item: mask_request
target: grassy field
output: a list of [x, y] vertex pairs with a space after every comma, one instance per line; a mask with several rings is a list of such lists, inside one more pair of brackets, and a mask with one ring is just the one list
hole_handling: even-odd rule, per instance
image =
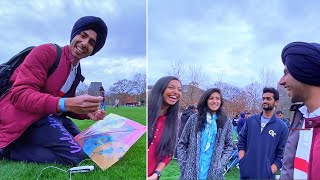
[[[146, 134], [144, 134], [129, 150], [122, 159], [121, 159], [111, 167], [104, 171], [98, 168], [91, 172], [85, 173], [77, 173], [72, 175], [72, 180], [85, 180], [89, 179], [95, 180], [118, 179], [146, 179]], [[68, 170], [71, 166], [63, 166], [55, 164], [39, 164], [18, 162], [6, 161], [0, 161], [0, 180], [33, 180], [37, 179], [43, 168], [50, 166], [55, 166], [60, 168], [64, 170]], [[146, 125], [146, 107], [121, 107], [119, 108], [107, 107], [107, 113], [112, 113], [124, 116], [137, 122], [141, 124]], [[40, 178], [38, 179], [45, 180], [58, 180], [69, 179], [69, 173], [64, 172], [53, 168], [49, 168], [44, 170]], [[82, 130], [93, 124], [95, 122], [89, 121], [83, 121], [75, 120], [75, 122], [80, 128]], [[90, 160], [86, 160], [81, 163], [81, 165], [94, 165], [94, 162]]]
[[[165, 168], [161, 177], [162, 180], [177, 180], [180, 174], [180, 170], [178, 165], [177, 160], [172, 160], [166, 168]], [[226, 172], [225, 179], [228, 180], [238, 180], [239, 178], [239, 172], [237, 168], [232, 168], [227, 174]]]
[[[169, 164], [164, 170], [161, 176], [161, 179], [164, 180], [177, 180], [180, 174], [180, 170], [178, 165], [177, 160], [172, 160]], [[235, 167], [232, 168], [232, 169], [228, 171], [225, 175], [225, 180], [239, 180], [239, 170]], [[276, 179], [279, 179], [279, 177], [281, 173], [281, 171], [278, 171], [276, 174]]]

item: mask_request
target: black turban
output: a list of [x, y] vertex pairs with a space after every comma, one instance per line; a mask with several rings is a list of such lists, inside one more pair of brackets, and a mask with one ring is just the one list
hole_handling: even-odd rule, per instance
[[315, 43], [297, 42], [292, 42], [283, 48], [281, 56], [283, 64], [286, 66], [290, 74], [297, 80], [303, 83], [311, 85], [320, 86], [320, 44]]
[[92, 53], [90, 56], [94, 55], [97, 52], [104, 46], [105, 42], [107, 37], [108, 29], [105, 23], [101, 18], [92, 16], [85, 16], [77, 20], [72, 29], [70, 41], [71, 42], [74, 37], [84, 31], [89, 30], [89, 29], [94, 31], [97, 33], [97, 37], [95, 45]]

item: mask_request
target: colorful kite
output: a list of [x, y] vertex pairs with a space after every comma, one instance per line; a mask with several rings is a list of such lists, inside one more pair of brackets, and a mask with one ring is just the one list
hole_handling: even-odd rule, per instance
[[102, 120], [98, 121], [94, 124], [77, 135], [75, 139], [82, 148], [85, 153], [98, 165], [104, 170], [111, 166], [124, 156], [129, 149], [146, 131], [146, 127], [136, 122], [124, 117], [111, 113]]

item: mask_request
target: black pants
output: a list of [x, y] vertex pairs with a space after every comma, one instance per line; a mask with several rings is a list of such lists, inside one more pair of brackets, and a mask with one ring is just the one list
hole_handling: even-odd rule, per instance
[[55, 163], [68, 165], [73, 164], [77, 164], [84, 159], [85, 155], [80, 146], [76, 142], [73, 137], [77, 135], [80, 131], [78, 127], [69, 119], [65, 117], [59, 116], [49, 116], [41, 119], [36, 122], [27, 128], [27, 129], [19, 138], [3, 149], [3, 156], [7, 159], [18, 161], [34, 162], [41, 163]]

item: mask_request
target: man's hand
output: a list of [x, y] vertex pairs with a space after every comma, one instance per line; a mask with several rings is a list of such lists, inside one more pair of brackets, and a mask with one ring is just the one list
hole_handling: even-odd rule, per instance
[[272, 174], [275, 174], [278, 170], [276, 165], [274, 164], [271, 165]]
[[92, 113], [88, 113], [87, 116], [91, 119], [95, 121], [101, 120], [106, 116], [106, 112], [103, 110], [97, 110], [96, 112]]
[[157, 180], [158, 177], [157, 174], [153, 173], [152, 175], [147, 178], [147, 180]]
[[241, 160], [245, 155], [245, 151], [244, 150], [240, 150], [238, 153], [239, 160]]
[[82, 95], [70, 98], [66, 98], [65, 101], [65, 107], [67, 112], [72, 112], [78, 114], [86, 114], [95, 112], [98, 110], [100, 103], [103, 99], [101, 96], [96, 97], [85, 94], [86, 95]]

